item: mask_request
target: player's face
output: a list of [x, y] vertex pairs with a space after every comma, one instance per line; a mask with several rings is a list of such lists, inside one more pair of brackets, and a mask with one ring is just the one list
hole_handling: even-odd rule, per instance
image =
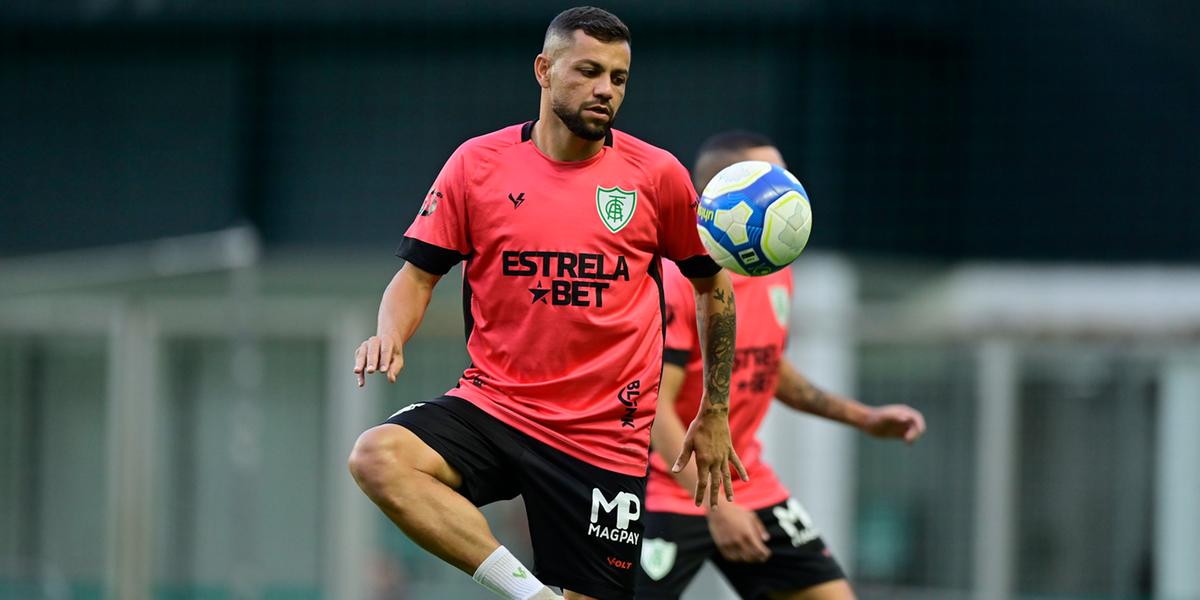
[[774, 146], [761, 146], [747, 149], [742, 151], [740, 156], [737, 161], [746, 161], [750, 160], [767, 162], [771, 164], [786, 168], [782, 155]]
[[589, 36], [580, 30], [575, 30], [572, 43], [562, 50], [555, 59], [549, 73], [551, 105], [555, 113], [573, 134], [584, 139], [595, 141], [604, 139], [611, 128], [624, 97], [631, 58], [630, 46], [625, 42], [605, 43]]
[[702, 192], [707, 184], [722, 169], [738, 162], [747, 161], [763, 161], [787, 169], [786, 165], [780, 151], [773, 146], [758, 146], [745, 149], [729, 154], [718, 152], [706, 154], [698, 159], [695, 168], [695, 185], [697, 190]]

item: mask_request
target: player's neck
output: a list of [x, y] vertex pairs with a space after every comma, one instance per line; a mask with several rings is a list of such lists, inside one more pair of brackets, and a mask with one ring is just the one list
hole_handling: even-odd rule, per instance
[[538, 121], [534, 126], [531, 135], [531, 140], [540, 151], [553, 160], [566, 162], [586, 160], [593, 157], [603, 149], [604, 139], [593, 141], [582, 138], [571, 132], [551, 110], [543, 109]]

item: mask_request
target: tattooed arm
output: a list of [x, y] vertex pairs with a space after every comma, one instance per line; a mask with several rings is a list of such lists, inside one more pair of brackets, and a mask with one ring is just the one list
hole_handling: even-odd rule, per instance
[[726, 500], [733, 501], [732, 481], [729, 466], [732, 461], [742, 480], [748, 480], [745, 470], [733, 449], [729, 431], [729, 389], [735, 343], [736, 319], [732, 282], [726, 272], [721, 271], [712, 277], [691, 279], [695, 288], [699, 338], [704, 367], [704, 392], [698, 415], [688, 428], [681, 453], [672, 468], [676, 473], [688, 464], [691, 455], [695, 453], [697, 466], [697, 480], [694, 499], [698, 507], [703, 501], [707, 491], [711, 508], [717, 507], [720, 488], [724, 485]]
[[925, 426], [923, 415], [915, 409], [902, 405], [870, 407], [848, 398], [819, 389], [784, 359], [780, 364], [780, 372], [775, 394], [778, 399], [794, 409], [849, 425], [877, 437], [902, 438], [910, 444], [923, 434]]

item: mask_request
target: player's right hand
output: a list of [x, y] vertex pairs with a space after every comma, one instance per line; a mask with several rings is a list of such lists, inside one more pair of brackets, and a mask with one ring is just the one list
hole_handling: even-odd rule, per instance
[[364, 387], [366, 375], [377, 372], [385, 373], [389, 382], [394, 383], [404, 363], [402, 343], [388, 335], [381, 336], [371, 336], [356, 349], [354, 370], [358, 387]]
[[727, 406], [720, 411], [708, 405], [707, 400], [702, 400], [700, 412], [686, 431], [682, 449], [671, 470], [678, 474], [688, 463], [694, 453], [696, 461], [697, 480], [694, 498], [696, 506], [701, 506], [707, 492], [711, 509], [717, 509], [720, 489], [724, 488], [727, 501], [733, 502], [733, 487], [730, 469], [731, 462], [742, 481], [749, 481], [748, 475], [733, 446], [729, 429]]
[[720, 510], [708, 513], [708, 526], [712, 537], [719, 551], [724, 558], [733, 562], [764, 562], [770, 558], [771, 552], [766, 543], [770, 537], [764, 525], [755, 512], [730, 503], [721, 506]]

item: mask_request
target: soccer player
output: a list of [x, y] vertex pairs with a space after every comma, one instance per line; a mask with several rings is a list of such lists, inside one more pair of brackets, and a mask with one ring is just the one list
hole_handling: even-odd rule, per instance
[[[696, 409], [701, 397], [701, 364], [696, 324], [688, 313], [695, 310], [693, 296], [681, 275], [669, 267], [666, 275], [668, 328], [664, 370], [652, 438], [654, 453], [648, 490], [645, 538], [637, 598], [678, 598], [706, 560], [711, 560], [742, 597], [803, 600], [849, 600], [855, 597], [835, 559], [830, 555], [806, 511], [779, 482], [770, 467], [761, 460], [761, 444], [755, 435], [774, 396], [792, 408], [851, 425], [875, 436], [901, 438], [911, 443], [921, 436], [925, 427], [922, 414], [908, 406], [867, 407], [853, 400], [819, 390], [783, 358], [793, 283], [789, 268], [761, 278], [732, 275], [737, 301], [738, 326], [731, 395], [739, 410], [730, 418], [734, 444], [750, 475], [749, 482], [735, 482], [736, 503], [721, 503], [718, 510], [701, 508], [688, 491], [698, 485], [694, 471], [675, 460], [685, 436], [681, 418]], [[734, 130], [713, 136], [702, 145], [694, 166], [696, 189], [702, 189], [722, 168], [743, 160], [760, 160], [784, 166], [781, 154], [765, 136]]]
[[[462, 292], [470, 367], [445, 396], [408, 406], [359, 437], [348, 463], [363, 492], [413, 541], [499, 595], [514, 599], [559, 597], [546, 585], [562, 587], [567, 598], [632, 598], [643, 529], [641, 519], [653, 419], [663, 357], [662, 258], [672, 259], [694, 287], [706, 371], [704, 395], [682, 447], [684, 463], [694, 454], [699, 473], [696, 495], [716, 504], [721, 487], [731, 497], [730, 461], [745, 478], [730, 441], [728, 393], [735, 333], [732, 281], [707, 255], [696, 232], [696, 196], [686, 169], [669, 153], [611, 128], [626, 92], [631, 56], [628, 29], [616, 16], [585, 6], [564, 11], [551, 22], [533, 68], [541, 93], [538, 119], [465, 141], [448, 159], [396, 252], [406, 261], [382, 295], [377, 333], [358, 348], [354, 370], [361, 386], [367, 373], [383, 373], [393, 383], [404, 364], [403, 346], [418, 326], [439, 277], [464, 260]], [[519, 495], [524, 497], [536, 559], [530, 571], [494, 538], [478, 506]]]

